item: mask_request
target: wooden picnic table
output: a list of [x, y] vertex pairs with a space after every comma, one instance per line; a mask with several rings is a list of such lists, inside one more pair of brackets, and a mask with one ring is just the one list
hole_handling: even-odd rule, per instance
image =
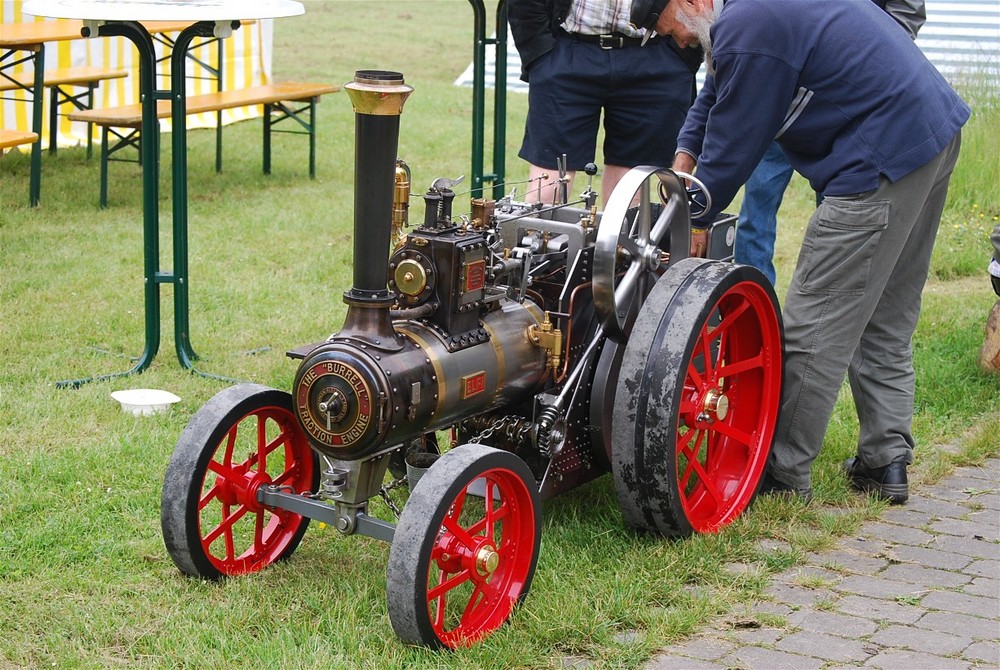
[[[82, 20], [63, 20], [53, 21], [28, 21], [2, 24], [0, 32], [0, 80], [11, 85], [7, 88], [24, 90], [28, 93], [31, 106], [31, 131], [41, 138], [43, 121], [44, 57], [46, 43], [51, 43], [82, 39], [85, 25]], [[42, 142], [34, 142], [31, 149], [29, 200], [32, 207], [36, 206], [40, 199]], [[192, 21], [172, 21], [149, 21], [143, 24], [147, 32], [153, 35], [181, 31], [191, 25]], [[30, 63], [35, 76], [27, 81], [22, 77], [13, 74], [14, 67]]]
[[[5, 48], [26, 47], [45, 43], [79, 39], [83, 39], [82, 30], [85, 24], [80, 20], [72, 20], [62, 19], [54, 21], [28, 21], [3, 24], [3, 29], [0, 33], [0, 46]], [[158, 34], [166, 32], [178, 32], [191, 25], [192, 21], [151, 21], [142, 23], [150, 34]]]

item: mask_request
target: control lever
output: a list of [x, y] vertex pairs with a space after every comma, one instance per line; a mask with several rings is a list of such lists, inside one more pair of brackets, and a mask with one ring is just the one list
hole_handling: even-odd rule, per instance
[[557, 165], [559, 173], [558, 186], [555, 196], [557, 200], [553, 205], [565, 205], [568, 201], [568, 182], [569, 180], [567, 166], [567, 158], [566, 154], [562, 154], [557, 160]]
[[453, 187], [461, 183], [464, 179], [464, 174], [454, 179], [450, 179], [443, 177], [435, 178], [429, 189], [440, 192], [447, 190], [453, 190]]
[[596, 201], [598, 194], [592, 189], [593, 181], [593, 177], [597, 174], [598, 170], [597, 165], [591, 162], [586, 164], [584, 168], [584, 171], [588, 176], [587, 186], [585, 191], [581, 194], [581, 198], [585, 201], [585, 205], [587, 209], [592, 209], [596, 203]]

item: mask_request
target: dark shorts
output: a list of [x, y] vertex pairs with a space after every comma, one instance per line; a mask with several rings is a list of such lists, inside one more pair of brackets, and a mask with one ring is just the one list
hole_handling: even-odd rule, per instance
[[553, 49], [533, 63], [530, 70], [529, 107], [524, 138], [519, 156], [533, 165], [547, 169], [557, 169], [557, 157], [566, 154], [568, 169], [580, 170], [589, 162], [594, 162], [597, 136], [603, 110], [605, 136], [603, 150], [603, 164], [630, 167], [646, 164], [669, 166], [672, 162], [678, 134], [694, 96], [694, 75], [665, 38], [654, 38], [643, 47], [635, 46], [617, 49], [602, 49], [599, 45], [577, 41], [565, 35], [559, 35]]

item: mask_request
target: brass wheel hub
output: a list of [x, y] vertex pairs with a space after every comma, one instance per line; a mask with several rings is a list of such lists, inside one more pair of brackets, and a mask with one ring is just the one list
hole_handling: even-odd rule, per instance
[[489, 546], [482, 546], [476, 553], [475, 559], [476, 569], [480, 576], [487, 577], [493, 573], [497, 569], [500, 559], [499, 553]]
[[726, 418], [730, 409], [730, 402], [727, 396], [721, 390], [713, 388], [706, 393], [704, 402], [702, 415], [706, 420], [711, 419], [722, 421]]

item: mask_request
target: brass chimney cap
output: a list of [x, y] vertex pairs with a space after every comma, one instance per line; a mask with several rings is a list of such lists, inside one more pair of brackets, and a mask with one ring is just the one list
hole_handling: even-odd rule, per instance
[[401, 115], [403, 106], [407, 98], [413, 90], [411, 86], [406, 85], [402, 73], [379, 70], [357, 70], [353, 81], [344, 85], [351, 100], [355, 113], [368, 115], [389, 116]]

